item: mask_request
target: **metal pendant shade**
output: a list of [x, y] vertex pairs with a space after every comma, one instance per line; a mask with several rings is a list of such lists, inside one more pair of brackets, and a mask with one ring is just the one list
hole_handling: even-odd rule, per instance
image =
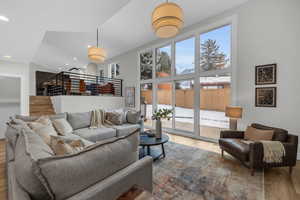
[[167, 38], [172, 37], [178, 34], [183, 25], [184, 21], [183, 20], [183, 12], [181, 8], [176, 4], [174, 3], [169, 3], [168, 1], [165, 3], [161, 4], [155, 8], [155, 9], [152, 14], [152, 26], [154, 30], [156, 35], [161, 38]]
[[106, 51], [102, 48], [99, 48], [98, 45], [98, 28], [97, 31], [97, 46], [93, 46], [89, 48], [88, 49], [88, 56], [91, 61], [96, 63], [100, 63], [104, 62], [107, 56], [107, 55]]

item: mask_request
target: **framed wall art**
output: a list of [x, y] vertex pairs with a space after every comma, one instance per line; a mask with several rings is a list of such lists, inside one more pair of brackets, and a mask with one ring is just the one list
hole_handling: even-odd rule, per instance
[[266, 65], [260, 65], [255, 67], [255, 84], [258, 85], [276, 84], [277, 80], [277, 64], [270, 64]]
[[256, 88], [255, 97], [255, 106], [258, 107], [276, 107], [277, 92], [277, 88], [275, 87], [259, 87], [261, 88]]

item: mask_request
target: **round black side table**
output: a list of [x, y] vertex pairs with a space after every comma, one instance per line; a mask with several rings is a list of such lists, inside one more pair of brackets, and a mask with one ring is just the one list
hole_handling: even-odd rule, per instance
[[[151, 137], [146, 134], [141, 134], [140, 137], [140, 145], [142, 148], [140, 152], [140, 158], [141, 158], [147, 155], [150, 156], [152, 156], [154, 160], [156, 160], [162, 157], [165, 158], [166, 154], [165, 153], [164, 144], [169, 141], [169, 137], [165, 134], [162, 134], [162, 138], [160, 139], [156, 139], [155, 137]], [[151, 146], [156, 146], [159, 145], [161, 146], [161, 151], [156, 151], [158, 150], [151, 149]], [[145, 148], [147, 149], [145, 153]]]

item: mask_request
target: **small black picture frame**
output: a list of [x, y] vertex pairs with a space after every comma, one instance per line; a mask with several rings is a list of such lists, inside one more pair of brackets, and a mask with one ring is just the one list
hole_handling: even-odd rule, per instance
[[274, 64], [260, 65], [256, 66], [255, 69], [255, 84], [258, 85], [265, 85], [276, 84], [277, 82], [277, 65], [275, 62]]
[[258, 87], [260, 88], [256, 88], [255, 95], [255, 106], [258, 107], [276, 107], [277, 105], [277, 88], [275, 87]]

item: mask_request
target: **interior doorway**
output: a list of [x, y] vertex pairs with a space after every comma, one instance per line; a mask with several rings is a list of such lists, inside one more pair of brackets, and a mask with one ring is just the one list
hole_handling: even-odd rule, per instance
[[0, 99], [0, 138], [4, 138], [5, 137], [6, 123], [9, 119], [10, 116], [14, 116], [16, 114], [20, 114], [21, 110], [20, 102], [21, 96], [21, 79], [17, 77], [13, 77], [3, 76], [0, 75], [0, 94], [1, 92]]

